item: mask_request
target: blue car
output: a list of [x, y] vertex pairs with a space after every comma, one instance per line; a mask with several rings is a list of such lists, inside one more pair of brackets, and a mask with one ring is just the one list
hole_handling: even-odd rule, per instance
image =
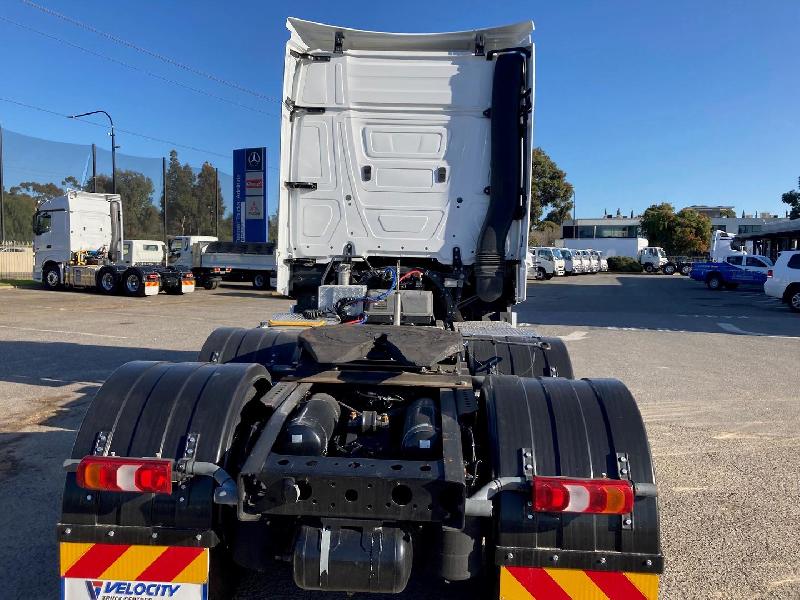
[[704, 262], [694, 263], [689, 276], [694, 280], [704, 282], [711, 290], [735, 289], [740, 285], [759, 287], [763, 285], [767, 278], [767, 272], [773, 265], [772, 261], [767, 257], [759, 255], [743, 255], [739, 254], [726, 257], [722, 262]]

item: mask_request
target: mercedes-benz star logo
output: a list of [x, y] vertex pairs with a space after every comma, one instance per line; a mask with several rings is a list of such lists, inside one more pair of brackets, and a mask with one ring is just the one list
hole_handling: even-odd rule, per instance
[[260, 167], [261, 163], [261, 153], [253, 151], [249, 154], [248, 159], [248, 165], [252, 167]]

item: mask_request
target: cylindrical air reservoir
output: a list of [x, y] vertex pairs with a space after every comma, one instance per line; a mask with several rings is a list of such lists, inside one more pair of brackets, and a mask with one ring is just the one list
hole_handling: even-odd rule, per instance
[[307, 456], [320, 456], [326, 453], [328, 445], [340, 416], [340, 404], [329, 394], [318, 393], [295, 409], [284, 427], [279, 448], [281, 453], [285, 454]]
[[406, 411], [401, 447], [403, 452], [411, 456], [425, 456], [429, 455], [438, 442], [439, 432], [437, 426], [437, 408], [434, 400], [428, 397], [423, 397], [416, 400], [409, 405]]

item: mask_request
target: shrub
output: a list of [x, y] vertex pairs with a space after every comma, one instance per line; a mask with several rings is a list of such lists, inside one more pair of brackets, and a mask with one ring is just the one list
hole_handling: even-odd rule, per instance
[[613, 256], [607, 258], [609, 269], [609, 271], [620, 272], [642, 272], [642, 267], [636, 259], [628, 257], [618, 256]]

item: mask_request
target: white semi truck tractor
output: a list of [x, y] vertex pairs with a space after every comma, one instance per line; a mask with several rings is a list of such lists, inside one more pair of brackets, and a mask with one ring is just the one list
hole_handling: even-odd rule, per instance
[[43, 201], [38, 206], [33, 218], [34, 246], [34, 265], [33, 278], [47, 289], [93, 289], [106, 294], [122, 293], [131, 296], [151, 296], [163, 291], [170, 294], [186, 294], [194, 291], [194, 277], [191, 270], [166, 266], [166, 250], [163, 242], [150, 240], [124, 240], [122, 204], [120, 195], [82, 192], [70, 190], [65, 195]]
[[195, 363], [133, 362], [118, 368], [97, 392], [78, 433], [67, 471], [58, 536], [65, 598], [86, 598], [88, 584], [101, 595], [169, 592], [174, 599], [229, 598], [248, 570], [275, 573], [275, 561], [283, 561], [309, 599], [329, 592], [421, 595], [436, 581], [456, 582], [452, 592], [485, 600], [537, 598], [656, 598], [663, 565], [653, 464], [643, 423], [634, 399], [623, 383], [612, 379], [576, 379], [564, 342], [514, 326], [513, 305], [525, 301], [534, 65], [532, 23], [441, 34], [380, 34], [289, 18], [282, 108], [280, 224], [277, 245], [278, 291], [297, 299], [292, 313], [252, 316], [257, 328], [217, 328], [206, 341]]

